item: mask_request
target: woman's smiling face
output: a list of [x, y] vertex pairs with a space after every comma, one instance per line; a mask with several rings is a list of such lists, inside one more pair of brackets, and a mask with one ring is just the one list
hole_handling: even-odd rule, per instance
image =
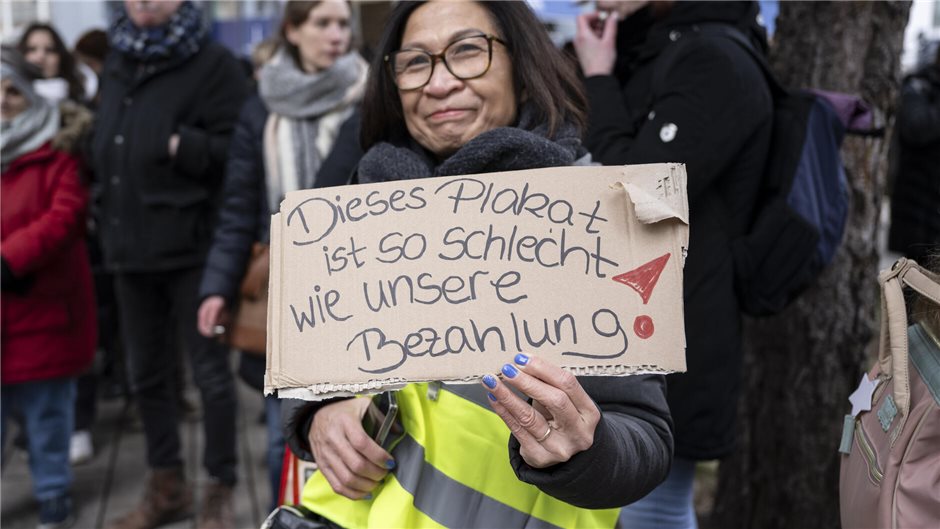
[[[510, 56], [503, 44], [493, 41], [492, 46], [492, 59], [489, 69], [480, 78], [459, 80], [437, 61], [429, 82], [421, 88], [399, 92], [406, 125], [410, 134], [418, 143], [441, 159], [448, 157], [473, 138], [484, 132], [515, 123], [517, 107]], [[455, 40], [471, 35], [493, 35], [504, 41], [506, 37], [499, 32], [487, 10], [476, 2], [455, 2], [435, 1], [419, 6], [409, 17], [402, 36], [401, 49], [419, 49], [434, 54], [440, 53]]]

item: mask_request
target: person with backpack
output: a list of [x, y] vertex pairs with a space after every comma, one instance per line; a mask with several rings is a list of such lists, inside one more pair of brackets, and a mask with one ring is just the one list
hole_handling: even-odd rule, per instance
[[733, 27], [760, 49], [766, 45], [764, 32], [757, 22], [758, 7], [755, 2], [597, 2], [599, 12], [580, 16], [574, 46], [583, 72], [590, 105], [589, 123], [585, 144], [596, 160], [606, 165], [681, 162], [687, 164], [690, 217], [689, 252], [684, 271], [685, 326], [687, 345], [687, 373], [667, 375], [668, 401], [676, 426], [676, 457], [668, 479], [646, 497], [622, 510], [622, 527], [696, 527], [692, 495], [695, 461], [726, 457], [733, 449], [742, 355], [740, 309], [735, 290], [732, 241], [746, 233], [753, 216], [772, 135], [773, 98], [762, 68], [742, 45], [729, 38], [698, 32], [701, 24], [720, 24]]
[[899, 146], [898, 161], [899, 165], [891, 203], [891, 223], [888, 242], [889, 248], [921, 263], [925, 261], [932, 247], [940, 244], [940, 47], [933, 62], [906, 78], [903, 84], [897, 119]]

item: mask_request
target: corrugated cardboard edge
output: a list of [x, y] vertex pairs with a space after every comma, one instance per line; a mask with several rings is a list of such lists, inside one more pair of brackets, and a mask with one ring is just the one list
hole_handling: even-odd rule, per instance
[[618, 182], [612, 187], [624, 189], [634, 206], [637, 218], [641, 223], [650, 224], [671, 218], [676, 218], [689, 225], [688, 202], [686, 192], [686, 184], [687, 176], [684, 164], [673, 163], [664, 165], [665, 174], [659, 181], [643, 180], [636, 182]]
[[[313, 401], [398, 390], [411, 383], [431, 382], [431, 380], [414, 380], [409, 382], [401, 378], [389, 378], [391, 379], [372, 380], [365, 383], [338, 384], [334, 383], [324, 383], [303, 387], [278, 388], [278, 398], [289, 398]], [[642, 365], [638, 366], [562, 366], [577, 376], [627, 376], [649, 374], [668, 374], [674, 371], [660, 368], [656, 366]], [[479, 383], [483, 374], [442, 380], [442, 382], [461, 384]]]
[[[267, 313], [267, 329], [277, 329], [280, 323], [278, 308], [280, 302], [281, 286], [281, 254], [279, 246], [274, 245], [276, 241], [280, 241], [281, 213], [276, 213], [271, 216], [270, 229], [271, 250], [269, 254], [269, 289]], [[276, 384], [272, 372], [279, 371], [280, 364], [279, 359], [273, 356], [275, 332], [267, 332], [266, 367], [264, 381], [264, 395], [270, 395], [276, 393]], [[277, 364], [278, 370], [272, 369]]]

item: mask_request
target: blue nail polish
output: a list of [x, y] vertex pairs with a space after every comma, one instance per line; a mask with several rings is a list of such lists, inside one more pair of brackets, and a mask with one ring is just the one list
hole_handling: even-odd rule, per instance
[[518, 373], [515, 367], [510, 364], [505, 364], [502, 368], [502, 373], [506, 375], [507, 377], [511, 378], [515, 378]]
[[390, 470], [395, 468], [396, 464], [396, 462], [392, 459], [388, 459], [386, 462], [386, 468]]
[[365, 500], [371, 500], [373, 499], [373, 495], [370, 493], [368, 494], [361, 499]]
[[487, 395], [490, 400], [494, 402], [496, 402], [497, 399], [496, 398], [493, 394], [488, 392]]
[[495, 378], [491, 375], [488, 374], [483, 376], [483, 382], [487, 387], [491, 389], [495, 389], [497, 382]]
[[526, 355], [521, 353], [520, 354], [515, 355], [514, 360], [517, 365], [524, 366], [528, 364], [529, 360], [529, 356]]

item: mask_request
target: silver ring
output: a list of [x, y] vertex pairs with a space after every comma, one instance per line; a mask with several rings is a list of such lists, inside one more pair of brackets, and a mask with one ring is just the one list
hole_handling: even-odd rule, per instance
[[537, 439], [537, 442], [541, 443], [547, 439], [551, 434], [553, 432], [553, 428], [549, 425], [547, 430], [544, 435]]

